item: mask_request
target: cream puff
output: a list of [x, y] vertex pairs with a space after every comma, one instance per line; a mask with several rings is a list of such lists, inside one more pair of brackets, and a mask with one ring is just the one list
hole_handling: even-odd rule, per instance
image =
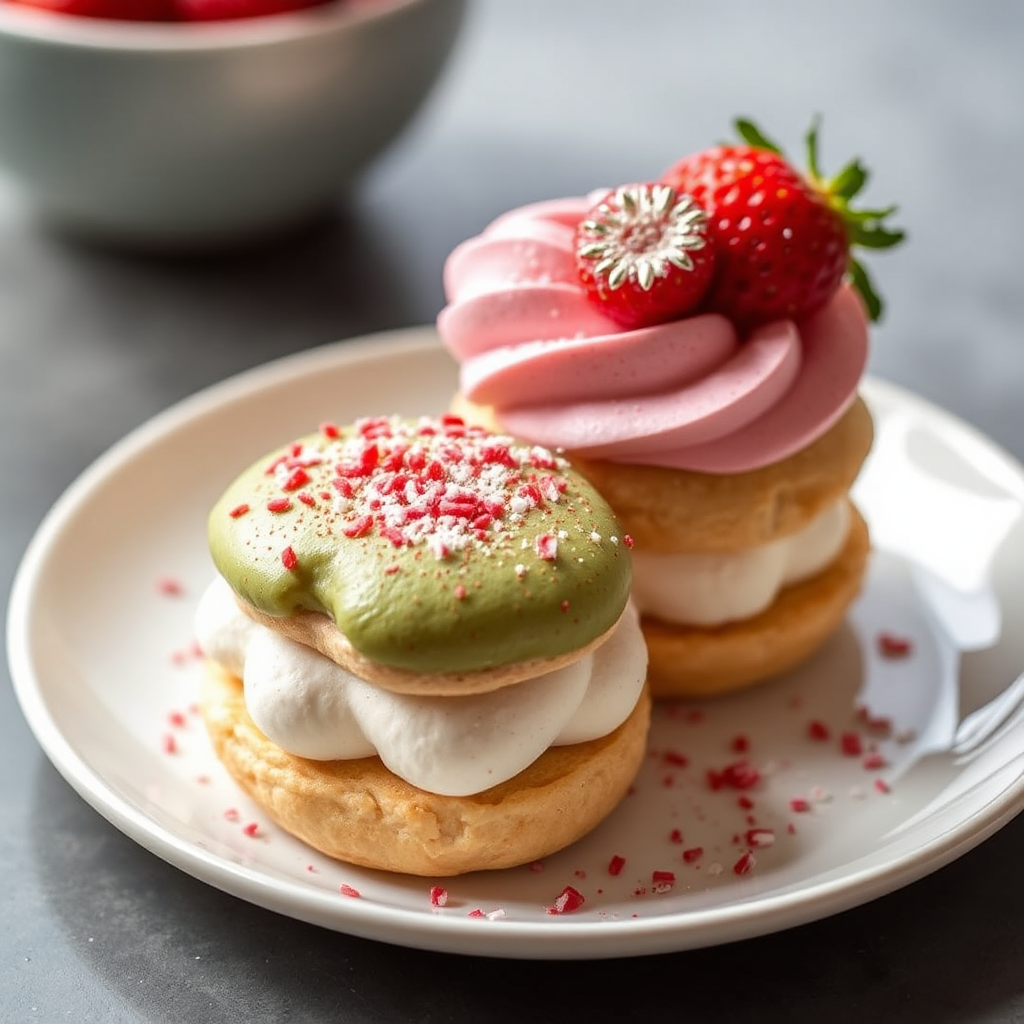
[[[870, 290], [859, 264], [852, 274], [864, 294], [850, 284], [852, 229], [837, 211], [846, 202], [797, 176], [776, 153], [750, 145], [716, 149], [682, 162], [662, 181], [535, 203], [502, 215], [451, 253], [444, 267], [445, 306], [436, 322], [441, 339], [459, 365], [459, 387], [451, 409], [467, 419], [565, 453], [606, 498], [634, 540], [633, 593], [649, 649], [649, 678], [655, 698], [723, 693], [780, 675], [810, 656], [835, 630], [859, 591], [869, 556], [868, 530], [848, 495], [872, 443], [872, 418], [857, 391], [868, 359]], [[857, 230], [886, 246], [900, 237], [865, 217]]]
[[216, 752], [233, 778], [284, 829], [331, 857], [358, 865], [419, 875], [441, 876], [528, 863], [571, 844], [602, 821], [626, 794], [643, 757], [650, 715], [645, 645], [630, 595], [630, 541], [606, 503], [561, 455], [468, 425], [451, 415], [439, 418], [372, 417], [344, 427], [327, 424], [260, 459], [228, 486], [209, 514], [208, 539], [217, 574], [196, 610], [196, 632], [207, 662], [201, 709]]

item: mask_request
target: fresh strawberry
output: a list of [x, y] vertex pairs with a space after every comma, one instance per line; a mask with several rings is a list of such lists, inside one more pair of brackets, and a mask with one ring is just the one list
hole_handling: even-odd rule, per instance
[[735, 125], [745, 144], [722, 145], [680, 160], [664, 174], [664, 182], [691, 195], [709, 211], [709, 235], [717, 251], [717, 271], [707, 306], [746, 326], [775, 319], [803, 317], [824, 305], [847, 275], [860, 292], [872, 319], [880, 317], [882, 304], [863, 267], [851, 254], [855, 246], [878, 249], [888, 248], [903, 240], [903, 232], [887, 228], [883, 222], [896, 208], [855, 211], [848, 204], [864, 186], [869, 174], [856, 159], [829, 180], [820, 175], [817, 160], [817, 120], [806, 135], [808, 174], [801, 174], [751, 122], [739, 119]]
[[61, 14], [107, 19], [135, 21], [160, 21], [171, 20], [173, 16], [173, 0], [7, 0], [13, 3]]
[[577, 270], [586, 293], [605, 315], [628, 329], [676, 319], [697, 308], [711, 283], [716, 253], [707, 238], [707, 214], [691, 197], [657, 183], [623, 186], [606, 194], [587, 214], [577, 227], [575, 241]]
[[229, 20], [254, 17], [291, 12], [323, 4], [329, 0], [174, 0], [180, 20], [191, 21]]

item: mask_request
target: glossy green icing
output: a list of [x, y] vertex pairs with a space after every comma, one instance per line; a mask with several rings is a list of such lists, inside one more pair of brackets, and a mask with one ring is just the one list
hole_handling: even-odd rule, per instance
[[[524, 446], [507, 446], [515, 466], [498, 466], [487, 456], [495, 441], [472, 429], [469, 443], [444, 435], [460, 428], [433, 421], [376, 421], [371, 431], [386, 434], [375, 439], [380, 464], [367, 476], [345, 477], [356, 496], [340, 497], [335, 482], [337, 461], [351, 465], [366, 442], [359, 439], [360, 423], [341, 431], [340, 438], [312, 434], [263, 458], [241, 474], [227, 489], [210, 513], [208, 533], [211, 552], [218, 570], [241, 597], [269, 615], [286, 616], [302, 609], [328, 613], [359, 653], [382, 664], [425, 673], [470, 671], [577, 650], [615, 624], [629, 596], [630, 556], [618, 522], [603, 498], [562, 460], [553, 469], [550, 453]], [[455, 487], [462, 507], [475, 499], [506, 504], [496, 523], [466, 531], [470, 518], [440, 517], [438, 489]], [[419, 511], [434, 494], [433, 512], [408, 519], [406, 536], [382, 534], [378, 510], [366, 509], [367, 487], [387, 486], [388, 478], [397, 485], [385, 502], [388, 514], [402, 518], [408, 505]], [[470, 462], [484, 460], [479, 480], [465, 479], [464, 463], [448, 459], [453, 445], [469, 444]], [[544, 490], [540, 503], [515, 516], [513, 493], [525, 484]], [[298, 485], [288, 465], [270, 474], [267, 466], [299, 450], [298, 462], [321, 455], [320, 464], [298, 467]], [[555, 557], [540, 557], [538, 537], [556, 540]], [[362, 536], [345, 536], [367, 524], [367, 514], [379, 517]], [[444, 469], [423, 469], [416, 451]], [[288, 500], [288, 508], [271, 512], [267, 503]], [[415, 449], [403, 462], [395, 444]], [[411, 435], [394, 440], [390, 431]]]

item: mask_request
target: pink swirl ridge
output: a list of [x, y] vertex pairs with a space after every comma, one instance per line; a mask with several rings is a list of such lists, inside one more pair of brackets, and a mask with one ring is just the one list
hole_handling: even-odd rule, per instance
[[573, 248], [574, 227], [595, 203], [592, 196], [539, 202], [505, 214], [451, 252], [443, 270], [447, 304], [436, 322], [443, 342], [460, 364], [460, 389], [469, 400], [494, 406], [502, 427], [528, 441], [611, 461], [720, 473], [742, 472], [780, 460], [805, 447], [830, 428], [853, 402], [869, 356], [867, 319], [859, 297], [844, 285], [821, 311], [800, 322], [781, 320], [759, 327], [743, 340], [726, 317], [707, 313], [640, 329], [627, 330], [603, 315], [578, 283]]

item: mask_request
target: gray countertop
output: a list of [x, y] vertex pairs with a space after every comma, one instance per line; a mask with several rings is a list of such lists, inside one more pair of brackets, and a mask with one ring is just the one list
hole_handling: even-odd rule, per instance
[[[724, 136], [735, 113], [750, 113], [795, 151], [812, 114], [822, 112], [825, 166], [859, 152], [875, 171], [870, 198], [897, 202], [911, 242], [873, 263], [890, 311], [875, 335], [870, 372], [914, 390], [969, 421], [1017, 457], [1024, 457], [1024, 206], [1019, 180], [1024, 161], [1024, 7], [1012, 1], [869, 0], [853, 6], [799, 0], [714, 2], [474, 3], [454, 61], [421, 117], [324, 222], [242, 252], [163, 258], [93, 248], [45, 230], [0, 180], [0, 475], [9, 488], [0, 508], [0, 571], [5, 592], [40, 518], [72, 480], [111, 444], [149, 417], [207, 384], [277, 356], [376, 330], [431, 322], [442, 304], [440, 271], [446, 251], [499, 212], [517, 203], [655, 176], [678, 156]], [[50, 765], [24, 721], [10, 686], [1, 685], [0, 707], [0, 1022], [63, 1021], [442, 1021], [597, 1020], [1010, 1022], [1024, 1020], [1024, 883], [1019, 868], [1024, 820], [1017, 819], [961, 859], [890, 895], [816, 923], [728, 946], [621, 961], [540, 962], [469, 959], [384, 945], [292, 921], [216, 891], [147, 853], [86, 805]]]

